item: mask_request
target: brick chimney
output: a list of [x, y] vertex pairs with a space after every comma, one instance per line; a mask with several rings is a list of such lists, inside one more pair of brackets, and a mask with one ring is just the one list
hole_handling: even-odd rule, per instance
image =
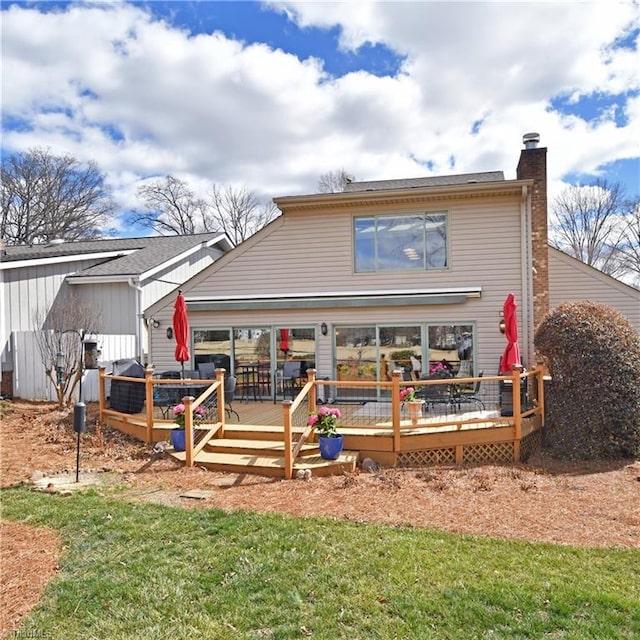
[[533, 292], [533, 320], [535, 329], [549, 309], [549, 278], [548, 255], [547, 210], [547, 187], [546, 148], [538, 148], [540, 137], [538, 133], [528, 133], [523, 136], [524, 148], [521, 152], [516, 174], [518, 179], [533, 179], [534, 183], [531, 192], [531, 214], [532, 258], [533, 272], [532, 276]]

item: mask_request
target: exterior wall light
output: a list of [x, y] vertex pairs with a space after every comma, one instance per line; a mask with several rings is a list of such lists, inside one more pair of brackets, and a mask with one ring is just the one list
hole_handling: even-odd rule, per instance
[[501, 317], [499, 323], [499, 329], [502, 334], [504, 334], [506, 330], [506, 326], [505, 321], [503, 317]]
[[168, 327], [166, 331], [167, 338], [171, 340], [173, 337], [173, 329], [172, 327]]
[[328, 327], [326, 323], [327, 322], [323, 322], [320, 327], [322, 335], [325, 336], [327, 335], [328, 331]]

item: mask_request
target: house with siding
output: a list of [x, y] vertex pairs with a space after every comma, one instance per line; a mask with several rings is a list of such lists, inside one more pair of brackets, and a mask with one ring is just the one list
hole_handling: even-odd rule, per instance
[[31, 333], [44, 329], [42, 324], [55, 303], [72, 293], [81, 302], [95, 309], [100, 319], [98, 330], [105, 349], [102, 356], [108, 359], [135, 358], [146, 363], [148, 350], [149, 306], [173, 291], [183, 282], [209, 266], [231, 249], [233, 245], [224, 233], [209, 233], [189, 236], [131, 238], [73, 242], [52, 242], [46, 245], [4, 247], [0, 253], [0, 363], [3, 395], [40, 399], [49, 397], [50, 389], [33, 348], [35, 344]]
[[[501, 171], [449, 176], [350, 183], [344, 192], [280, 197], [274, 201], [284, 214], [230, 252], [182, 284], [189, 315], [191, 334], [191, 370], [208, 361], [225, 366], [239, 377], [243, 392], [273, 399], [287, 397], [284, 383], [292, 370], [314, 367], [318, 377], [342, 380], [383, 380], [393, 368], [419, 368], [422, 374], [442, 359], [458, 373], [495, 375], [506, 340], [500, 329], [504, 299], [513, 292], [518, 306], [518, 323], [523, 365], [535, 365], [533, 330], [551, 306], [579, 295], [597, 297], [621, 309], [640, 329], [640, 293], [549, 248], [547, 236], [547, 201], [546, 148], [538, 147], [538, 134], [526, 134], [515, 179], [505, 179]], [[159, 370], [175, 369], [174, 342], [164, 331], [170, 325], [175, 297], [173, 293], [150, 305], [145, 315], [154, 318], [160, 326], [151, 329], [149, 361]]]
[[640, 333], [640, 291], [633, 287], [604, 273], [553, 247], [549, 247], [549, 268], [550, 304], [551, 308], [570, 300], [587, 300], [606, 304], [619, 310], [633, 325]]

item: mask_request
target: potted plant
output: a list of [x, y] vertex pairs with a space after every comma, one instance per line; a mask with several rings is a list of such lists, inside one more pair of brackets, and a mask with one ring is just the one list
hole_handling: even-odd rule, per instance
[[337, 423], [342, 413], [338, 408], [330, 407], [323, 405], [309, 415], [308, 422], [310, 426], [314, 427], [317, 434], [321, 457], [328, 460], [334, 460], [338, 458], [342, 451], [343, 447], [344, 436], [337, 431]]
[[[185, 451], [185, 405], [181, 403], [173, 407], [173, 413], [174, 417], [173, 421], [176, 426], [171, 430], [170, 439], [173, 447], [175, 451]], [[196, 406], [193, 411], [193, 422], [194, 426], [202, 422], [206, 415], [206, 410], [201, 406]]]
[[422, 414], [424, 400], [417, 397], [415, 387], [406, 387], [400, 390], [400, 399], [402, 403], [407, 405], [409, 419], [415, 424]]
[[429, 374], [430, 378], [438, 379], [451, 378], [452, 376], [452, 367], [446, 360], [442, 360], [433, 365], [429, 366]]

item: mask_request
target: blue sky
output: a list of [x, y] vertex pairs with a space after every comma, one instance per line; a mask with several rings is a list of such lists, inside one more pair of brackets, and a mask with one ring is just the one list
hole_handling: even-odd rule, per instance
[[36, 145], [96, 162], [106, 175], [123, 213], [136, 205], [136, 190], [144, 181], [171, 173], [205, 196], [212, 184], [245, 186], [263, 198], [315, 192], [320, 175], [343, 168], [360, 180], [500, 170], [513, 179], [524, 132], [537, 131], [547, 149], [551, 197], [568, 184], [586, 184], [598, 178], [623, 182], [630, 195], [640, 196], [640, 6], [637, 2], [383, 3], [269, 2], [4, 2], [2, 6], [2, 153], [25, 150]]

